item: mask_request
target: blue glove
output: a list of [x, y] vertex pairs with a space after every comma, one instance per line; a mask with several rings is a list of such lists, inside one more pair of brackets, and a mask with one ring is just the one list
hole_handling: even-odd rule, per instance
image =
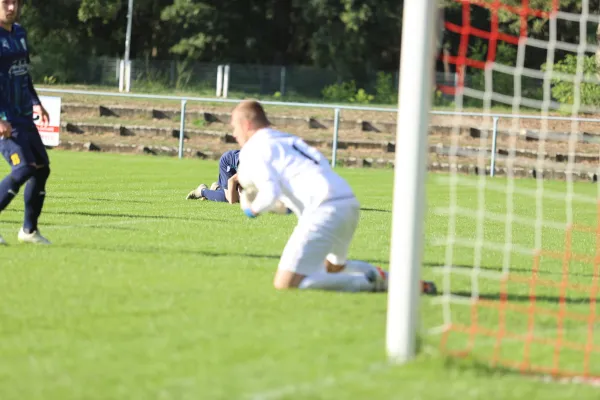
[[247, 208], [243, 210], [246, 216], [248, 216], [250, 218], [254, 218], [258, 215], [253, 214], [252, 210], [249, 208]]

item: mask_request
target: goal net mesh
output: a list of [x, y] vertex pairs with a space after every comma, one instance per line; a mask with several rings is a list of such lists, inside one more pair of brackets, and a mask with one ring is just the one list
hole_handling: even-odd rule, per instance
[[439, 334], [441, 348], [445, 354], [472, 359], [493, 367], [552, 377], [600, 383], [600, 311], [596, 301], [600, 290], [600, 210], [598, 177], [600, 157], [600, 71], [596, 60], [598, 17], [588, 1], [528, 0], [446, 0], [441, 24], [444, 28], [438, 44], [438, 77], [430, 128], [429, 177], [424, 274], [437, 282], [441, 294], [424, 306], [423, 320], [429, 332]]

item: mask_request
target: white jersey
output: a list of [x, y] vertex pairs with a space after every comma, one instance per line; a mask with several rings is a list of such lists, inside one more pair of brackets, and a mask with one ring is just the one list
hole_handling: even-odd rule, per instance
[[311, 147], [298, 137], [269, 128], [264, 128], [257, 131], [244, 145], [240, 153], [238, 175], [239, 181], [242, 186], [255, 186], [258, 193], [251, 206], [252, 210], [257, 214], [269, 210], [278, 199], [299, 216], [313, 209], [326, 202], [346, 199], [356, 201], [354, 193], [348, 183], [332, 170], [327, 159], [317, 150]]

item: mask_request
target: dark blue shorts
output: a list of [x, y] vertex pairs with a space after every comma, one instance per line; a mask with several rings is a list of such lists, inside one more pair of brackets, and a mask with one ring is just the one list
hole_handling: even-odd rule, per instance
[[219, 186], [223, 189], [227, 189], [228, 185], [228, 180], [237, 173], [239, 158], [239, 154], [240, 150], [231, 150], [225, 152], [221, 157], [219, 163], [219, 175], [218, 182]]
[[28, 126], [22, 125], [13, 128], [11, 137], [0, 139], [0, 151], [4, 157], [13, 169], [25, 165], [35, 164], [48, 166], [50, 164], [48, 155], [45, 147], [35, 125]]

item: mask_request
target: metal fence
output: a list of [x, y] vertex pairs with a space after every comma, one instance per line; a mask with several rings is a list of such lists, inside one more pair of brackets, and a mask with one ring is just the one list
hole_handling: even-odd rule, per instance
[[[102, 57], [98, 58], [83, 58], [77, 62], [61, 63], [58, 68], [51, 62], [37, 58], [32, 59], [32, 74], [36, 83], [79, 84], [129, 89], [136, 92], [161, 93], [176, 91], [196, 93], [201, 96], [266, 97], [277, 100], [312, 102], [343, 102], [354, 101], [358, 104], [376, 103], [394, 105], [397, 101], [399, 71], [374, 71], [351, 85], [352, 77], [343, 76], [330, 69], [307, 66], [287, 66], [244, 64], [221, 64], [171, 60], [137, 59], [131, 60], [128, 69], [119, 58]], [[492, 73], [494, 93], [511, 97], [516, 95], [533, 100], [543, 101], [543, 93], [541, 81], [535, 78], [497, 73]], [[465, 77], [465, 86], [484, 93], [486, 86], [483, 73], [474, 73]], [[457, 83], [456, 74], [438, 72], [435, 81], [448, 87]], [[451, 105], [455, 98], [438, 93], [434, 100], [434, 106]], [[464, 107], [482, 107], [483, 100], [474, 98], [465, 98]], [[358, 99], [352, 97], [362, 88], [369, 97]], [[219, 66], [228, 66], [226, 79], [219, 75]], [[515, 87], [519, 87], [520, 93], [514, 93]], [[128, 80], [124, 85], [123, 78]], [[224, 86], [222, 91], [217, 89]]]
[[[230, 70], [229, 93], [244, 93], [260, 95], [283, 96], [290, 98], [309, 98], [318, 99], [322, 97], [324, 88], [353, 78], [344, 78], [333, 70], [309, 66], [287, 66], [248, 64], [208, 63], [170, 60], [136, 59], [130, 61], [130, 89], [137, 91], [166, 90], [170, 89], [202, 92], [208, 89], [215, 91], [219, 64], [228, 64]], [[32, 58], [32, 73], [36, 83], [49, 83], [53, 80], [61, 84], [85, 84], [89, 85], [119, 87], [121, 60], [117, 58], [100, 57], [98, 58], [86, 58], [67, 65], [61, 64], [57, 66], [40, 58]], [[375, 74], [356, 84], [372, 93], [375, 89], [377, 75]], [[397, 71], [387, 71], [393, 79], [393, 85], [397, 87]]]
[[[121, 98], [135, 98], [180, 101], [181, 107], [178, 152], [178, 157], [183, 158], [184, 140], [186, 108], [188, 102], [229, 103], [238, 103], [241, 99], [228, 99], [205, 97], [188, 97], [161, 95], [108, 92], [94, 91], [54, 89], [40, 88], [39, 92], [62, 94], [71, 94], [91, 96], [101, 96]], [[341, 110], [355, 110], [379, 112], [398, 113], [398, 107], [373, 107], [338, 104], [326, 104], [270, 101], [260, 101], [265, 105], [282, 106], [304, 108], [313, 108], [328, 109], [333, 111], [334, 123], [333, 131], [331, 163], [332, 167], [336, 167], [340, 119]], [[542, 116], [532, 115], [497, 113], [462, 112], [446, 111], [434, 111], [430, 115], [492, 118], [493, 122], [492, 141], [492, 148], [490, 160], [490, 175], [494, 177], [497, 154], [496, 150], [498, 133], [498, 123], [500, 119], [518, 119], [541, 120]], [[570, 121], [600, 123], [600, 119], [594, 118], [582, 118], [551, 116], [547, 116], [543, 118], [550, 121]]]

